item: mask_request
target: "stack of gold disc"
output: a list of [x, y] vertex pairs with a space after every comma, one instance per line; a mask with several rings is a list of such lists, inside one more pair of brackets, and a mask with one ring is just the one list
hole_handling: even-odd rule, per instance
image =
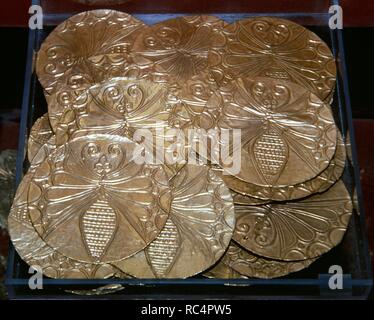
[[[29, 169], [20, 184], [9, 217], [9, 228], [13, 243], [21, 258], [30, 265], [39, 266], [46, 276], [54, 278], [97, 278], [120, 277], [155, 278], [186, 278], [200, 274], [215, 278], [278, 277], [306, 268], [322, 255], [340, 243], [346, 230], [352, 210], [351, 198], [341, 178], [346, 158], [344, 140], [335, 123], [330, 105], [335, 87], [336, 71], [334, 58], [327, 45], [312, 32], [291, 21], [266, 17], [249, 18], [229, 24], [213, 16], [189, 16], [172, 19], [149, 26], [128, 14], [111, 10], [95, 10], [77, 14], [56, 27], [41, 45], [36, 62], [36, 71], [48, 104], [48, 112], [36, 121], [29, 134], [28, 145]], [[164, 139], [161, 151], [144, 142], [144, 130], [157, 138], [188, 133], [192, 130], [204, 133], [209, 143], [182, 143], [177, 139]], [[226, 156], [216, 156], [216, 151], [226, 146], [223, 135], [227, 130], [241, 133], [238, 142]], [[214, 142], [207, 132], [214, 132], [219, 136]], [[199, 161], [189, 161], [192, 154], [197, 155]], [[137, 161], [148, 156], [155, 161]]]

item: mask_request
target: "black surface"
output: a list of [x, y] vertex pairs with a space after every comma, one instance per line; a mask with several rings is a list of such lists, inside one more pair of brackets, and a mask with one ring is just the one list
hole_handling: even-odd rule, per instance
[[373, 43], [374, 37], [374, 28], [349, 28], [344, 29], [345, 45], [345, 49], [351, 96], [351, 101], [354, 118], [374, 118], [374, 106], [373, 97], [374, 89], [373, 85], [374, 67], [374, 47]]
[[25, 66], [27, 43], [28, 29], [24, 28], [0, 28], [0, 38], [2, 42], [0, 51], [1, 71], [1, 85], [0, 89], [1, 95], [0, 106], [0, 110], [2, 113], [11, 109], [17, 108], [21, 108], [22, 98], [22, 94], [24, 77], [23, 77]]

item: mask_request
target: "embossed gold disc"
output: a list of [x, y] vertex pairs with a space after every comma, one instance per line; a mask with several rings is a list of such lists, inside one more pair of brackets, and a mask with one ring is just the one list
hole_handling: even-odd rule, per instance
[[225, 39], [223, 43], [221, 34], [211, 41], [213, 49], [209, 53], [208, 60], [218, 82], [223, 83], [241, 76], [261, 76], [287, 80], [297, 83], [313, 92], [322, 100], [329, 102], [331, 92], [335, 86], [336, 76], [336, 67], [334, 58], [328, 46], [315, 34], [302, 26], [291, 21], [278, 18], [266, 17], [255, 17], [241, 20], [229, 25], [224, 28]]
[[167, 178], [161, 167], [153, 167], [146, 164], [136, 164], [133, 157], [136, 144], [125, 137], [97, 134], [75, 139], [57, 149], [37, 168], [28, 192], [30, 219], [41, 237], [49, 246], [68, 257], [84, 262], [111, 262], [125, 258], [144, 248], [157, 237], [167, 220], [171, 197]]
[[28, 191], [32, 178], [36, 169], [54, 149], [54, 137], [44, 144], [33, 158], [30, 169], [24, 177], [18, 187], [12, 207], [8, 219], [9, 231], [12, 242], [21, 258], [30, 265], [41, 267], [44, 275], [53, 278], [107, 278], [115, 274], [116, 270], [114, 267], [108, 264], [97, 264], [83, 263], [66, 257], [53, 249], [44, 242], [34, 228], [28, 214], [28, 203], [27, 199]]
[[36, 72], [40, 82], [48, 94], [54, 93], [58, 87], [64, 84], [76, 90], [116, 76], [124, 76], [132, 65], [128, 60], [133, 42], [144, 25], [144, 23], [125, 13], [112, 10], [93, 10], [80, 13], [68, 19], [54, 29], [42, 44], [37, 56], [36, 65]]
[[[258, 198], [258, 202], [262, 199], [265, 201], [270, 199], [276, 201], [281, 201], [292, 200], [306, 197], [314, 193], [320, 193], [326, 190], [340, 178], [344, 170], [346, 158], [346, 149], [340, 132], [338, 131], [337, 145], [335, 154], [328, 166], [323, 172], [314, 178], [305, 182], [291, 186], [281, 187], [263, 187], [248, 183], [229, 175], [222, 175], [222, 178], [228, 187], [239, 193], [234, 199], [234, 203], [244, 202], [246, 195], [253, 198], [254, 203]], [[241, 200], [239, 200], [239, 194], [242, 194]], [[247, 199], [249, 203], [251, 199]]]
[[59, 104], [50, 103], [49, 107], [51, 120], [54, 118], [59, 119], [56, 123], [56, 136], [58, 140], [58, 144], [65, 142], [74, 137], [94, 133], [115, 134], [123, 136], [129, 136], [132, 138], [131, 129], [143, 129], [162, 128], [167, 126], [169, 117], [169, 92], [166, 86], [162, 84], [144, 80], [121, 78], [116, 78], [94, 86], [83, 92], [81, 96], [77, 97], [73, 105], [64, 107]]
[[136, 39], [133, 46], [134, 58], [135, 63], [140, 66], [155, 64], [161, 72], [165, 72], [169, 74], [171, 83], [183, 81], [187, 80], [207, 68], [207, 59], [212, 37], [215, 34], [224, 40], [221, 30], [228, 24], [223, 21], [213, 16], [189, 16], [185, 17], [180, 17], [161, 22], [143, 29], [141, 33]]
[[141, 278], [185, 278], [202, 272], [217, 262], [224, 253], [230, 241], [235, 223], [234, 218], [234, 209], [230, 193], [221, 180], [209, 167], [186, 164], [170, 182], [173, 195], [170, 216], [164, 228], [156, 239], [144, 250], [127, 259], [113, 264], [126, 273]]
[[317, 259], [310, 259], [298, 261], [282, 261], [265, 258], [255, 255], [243, 249], [232, 241], [229, 247], [222, 259], [222, 263], [226, 265], [241, 274], [249, 277], [269, 279], [284, 276], [291, 273], [299, 271], [306, 268]]
[[[218, 128], [222, 133], [222, 129], [239, 129], [241, 133], [240, 160], [240, 172], [234, 172], [231, 165], [226, 166], [225, 163], [229, 163], [228, 159], [220, 159], [220, 165], [229, 173], [244, 181], [261, 186], [286, 186], [300, 183], [315, 177], [327, 167], [334, 154], [337, 140], [337, 132], [330, 106], [324, 103], [315, 95], [297, 84], [269, 78], [238, 78], [226, 86], [219, 88], [208, 101], [205, 109], [200, 119], [200, 126], [205, 129]], [[222, 141], [219, 140], [213, 152], [220, 152]]]
[[[123, 77], [119, 77], [111, 78], [96, 85], [92, 85], [88, 84], [77, 88], [75, 85], [59, 85], [55, 93], [46, 96], [48, 106], [50, 121], [52, 127], [54, 131], [62, 130], [57, 126], [67, 127], [72, 119], [69, 119], [70, 115], [66, 117], [65, 113], [75, 109], [76, 108], [82, 108], [82, 104], [84, 104], [90, 96], [91, 90], [95, 91], [98, 87], [103, 88], [106, 86], [109, 87], [125, 83], [123, 80], [133, 80], [133, 84], [142, 83], [146, 85], [146, 86], [151, 88], [144, 93], [152, 91], [152, 88], [161, 91], [165, 91], [155, 84], [159, 84], [166, 83], [167, 76], [160, 74], [152, 67], [145, 67], [143, 68], [135, 66], [129, 68], [127, 73], [123, 74]], [[104, 93], [107, 95], [106, 99], [110, 99], [109, 91]], [[118, 97], [114, 91], [110, 93], [114, 95], [114, 99]], [[129, 90], [128, 95], [132, 95], [131, 90]], [[149, 82], [140, 82], [145, 80]], [[80, 113], [78, 109], [76, 113]], [[128, 97], [132, 99], [135, 97]], [[130, 85], [124, 85], [127, 87]]]
[[38, 152], [41, 147], [52, 137], [53, 133], [49, 120], [48, 112], [36, 120], [30, 131], [29, 139], [28, 140], [28, 144], [27, 155], [30, 162], [31, 162]]
[[288, 261], [303, 260], [317, 257], [339, 244], [347, 228], [352, 212], [352, 203], [344, 183], [340, 180], [324, 193], [314, 195], [302, 200], [291, 202], [266, 204], [261, 206], [235, 206], [236, 226], [233, 239], [243, 247], [254, 253], [268, 258]]

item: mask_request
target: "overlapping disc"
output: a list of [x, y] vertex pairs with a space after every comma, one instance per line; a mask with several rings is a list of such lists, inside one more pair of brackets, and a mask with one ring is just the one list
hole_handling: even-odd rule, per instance
[[53, 94], [63, 85], [69, 86], [74, 91], [116, 76], [124, 76], [131, 67], [130, 54], [133, 43], [140, 30], [144, 27], [144, 23], [125, 13], [113, 10], [93, 10], [80, 13], [68, 19], [54, 29], [41, 46], [37, 56], [36, 65], [36, 70], [39, 80], [47, 94]]
[[137, 38], [134, 43], [133, 50], [135, 53], [134, 61], [139, 65], [146, 66], [153, 64], [157, 66], [160, 72], [165, 72], [170, 76], [169, 83], [182, 82], [207, 69], [208, 63], [208, 52], [211, 46], [211, 40], [214, 35], [223, 39], [222, 30], [227, 24], [223, 21], [213, 16], [187, 16], [164, 21], [148, 27]]
[[225, 264], [221, 261], [220, 260], [217, 264], [210, 269], [203, 273], [203, 276], [208, 278], [229, 279], [245, 279], [249, 278], [241, 274]]
[[185, 278], [200, 273], [216, 263], [224, 253], [230, 241], [235, 223], [234, 209], [230, 192], [219, 177], [208, 166], [197, 166], [186, 164], [170, 182], [173, 195], [170, 216], [164, 228], [156, 239], [146, 249], [123, 261], [114, 263], [114, 265], [123, 271], [139, 278]]
[[[48, 112], [36, 121], [30, 131], [27, 150], [30, 167], [19, 186], [9, 217], [10, 236], [20, 257], [30, 265], [41, 267], [45, 276], [56, 278], [185, 278], [197, 275], [220, 279], [275, 278], [302, 270], [341, 242], [352, 212], [352, 202], [343, 180], [348, 141], [344, 140], [329, 105], [334, 94], [336, 74], [335, 60], [327, 44], [312, 32], [292, 21], [268, 17], [248, 18], [229, 24], [213, 16], [197, 15], [174, 18], [149, 26], [128, 14], [112, 10], [93, 10], [74, 15], [55, 28], [41, 45], [36, 57], [36, 72], [48, 103]], [[91, 291], [77, 289], [71, 292], [87, 295], [114, 292], [118, 287], [110, 286]]]
[[295, 82], [314, 93], [322, 100], [330, 102], [336, 79], [336, 67], [333, 55], [326, 43], [320, 39], [317, 35], [300, 25], [288, 20], [270, 17], [257, 17], [240, 20], [229, 25], [224, 28], [224, 43], [222, 39], [222, 35], [214, 37], [211, 50], [208, 57], [209, 65], [219, 83], [224, 83], [236, 78], [246, 76], [254, 77], [259, 76], [286, 80]]
[[255, 255], [243, 249], [232, 241], [221, 262], [241, 274], [250, 277], [268, 279], [280, 277], [299, 271], [306, 268], [317, 259], [312, 259], [296, 261], [282, 261], [269, 259]]
[[239, 198], [239, 193], [242, 203], [246, 197], [255, 198], [258, 202], [271, 200], [280, 201], [292, 200], [296, 199], [303, 198], [317, 192], [322, 192], [326, 190], [340, 178], [343, 172], [345, 166], [346, 156], [345, 145], [342, 139], [340, 132], [338, 132], [336, 151], [327, 168], [314, 178], [299, 184], [281, 187], [270, 187], [258, 186], [241, 180], [233, 176], [227, 175], [222, 175], [222, 178], [229, 187], [238, 193], [236, 197]]
[[107, 278], [114, 275], [116, 271], [114, 267], [108, 264], [96, 264], [80, 262], [69, 258], [58, 252], [48, 245], [39, 235], [33, 226], [29, 216], [29, 203], [27, 197], [31, 181], [36, 169], [48, 156], [55, 148], [54, 136], [49, 141], [38, 150], [33, 158], [30, 169], [24, 177], [18, 187], [8, 219], [9, 231], [12, 242], [21, 258], [31, 266], [35, 266], [40, 267], [44, 275], [53, 278], [75, 278], [79, 279], [86, 278]]
[[[296, 84], [269, 78], [238, 78], [229, 84], [218, 89], [208, 101], [205, 109], [200, 118], [200, 127], [207, 129], [217, 129], [219, 139], [213, 140], [214, 146], [208, 149], [208, 155], [217, 162], [230, 174], [242, 180], [259, 186], [272, 187], [293, 185], [304, 182], [313, 178], [319, 174], [327, 167], [335, 153], [337, 138], [337, 131], [330, 107], [308, 90]], [[231, 164], [222, 152], [222, 146], [227, 146], [228, 142], [223, 142], [223, 130], [240, 130], [240, 145], [232, 145], [232, 156], [237, 166]], [[216, 153], [222, 157], [219, 159]]]
[[56, 149], [36, 170], [31, 183], [28, 196], [30, 218], [37, 232], [49, 246], [70, 258], [84, 262], [110, 262], [123, 259], [146, 247], [150, 242], [154, 240], [162, 229], [167, 219], [170, 206], [171, 196], [167, 178], [161, 167], [154, 167], [143, 164], [138, 164], [133, 160], [135, 143], [123, 137], [106, 135], [93, 135], [75, 139]]

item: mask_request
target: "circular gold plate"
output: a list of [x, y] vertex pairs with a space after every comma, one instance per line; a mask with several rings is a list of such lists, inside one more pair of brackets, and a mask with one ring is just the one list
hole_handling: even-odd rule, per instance
[[144, 27], [144, 23], [125, 13], [113, 10], [93, 10], [80, 13], [66, 20], [55, 28], [42, 44], [37, 56], [36, 65], [36, 72], [41, 83], [47, 94], [52, 94], [63, 85], [67, 85], [73, 90], [77, 90], [116, 76], [124, 76], [132, 65], [129, 61], [130, 52], [134, 41], [140, 30]]
[[142, 278], [186, 278], [200, 273], [216, 263], [224, 253], [230, 242], [235, 223], [234, 218], [234, 209], [230, 193], [221, 180], [208, 166], [199, 166], [186, 164], [170, 182], [173, 195], [170, 216], [164, 228], [156, 239], [144, 250], [125, 260], [113, 264], [127, 274]]
[[248, 250], [258, 255], [273, 259], [286, 261], [303, 260], [317, 257], [339, 244], [347, 228], [352, 212], [352, 202], [344, 183], [340, 180], [324, 193], [313, 195], [305, 199], [293, 202], [275, 203], [258, 206], [235, 206], [236, 224], [233, 240]]
[[[330, 106], [324, 103], [315, 95], [297, 84], [269, 78], [238, 78], [229, 84], [217, 90], [209, 100], [203, 113], [200, 117], [200, 126], [205, 129], [217, 128], [222, 133], [223, 129], [238, 129], [241, 133], [241, 153], [234, 161], [240, 161], [240, 172], [232, 172], [232, 165], [226, 165], [228, 159], [217, 159], [225, 171], [244, 181], [260, 186], [273, 187], [294, 185], [312, 179], [323, 171], [328, 165], [334, 154], [337, 140], [337, 132]], [[219, 140], [215, 145], [214, 152], [220, 152], [223, 141]], [[211, 159], [213, 154], [208, 147]]]
[[35, 228], [46, 243], [67, 257], [84, 262], [96, 263], [117, 261], [127, 257], [143, 249], [157, 237], [166, 222], [170, 208], [171, 196], [167, 178], [161, 167], [156, 167], [145, 164], [135, 164], [133, 157], [136, 144], [128, 139], [118, 136], [97, 134], [75, 139], [55, 150], [36, 170], [28, 193], [30, 218]]
[[229, 25], [224, 28], [225, 41], [222, 43], [222, 33], [218, 37], [213, 36], [212, 45], [213, 49], [209, 52], [208, 61], [217, 81], [222, 84], [238, 77], [249, 76], [260, 76], [291, 81], [299, 84], [314, 93], [322, 100], [329, 102], [331, 98], [331, 92], [335, 86], [336, 78], [336, 67], [334, 57], [326, 43], [321, 40], [317, 35], [302, 26], [291, 21], [278, 18], [266, 17], [256, 17], [241, 20]]
[[[228, 187], [242, 195], [241, 200], [243, 202], [245, 196], [252, 197], [254, 203], [257, 197], [258, 202], [271, 200], [276, 201], [282, 201], [293, 200], [303, 198], [315, 193], [320, 193], [326, 190], [340, 178], [344, 170], [346, 159], [346, 149], [340, 132], [338, 130], [338, 136], [336, 150], [335, 154], [333, 158], [326, 169], [320, 174], [314, 178], [305, 182], [291, 186], [281, 187], [267, 187], [259, 186], [245, 182], [233, 176], [226, 175], [222, 175], [222, 178]], [[239, 203], [238, 201], [239, 195], [233, 198], [235, 203]]]
[[221, 30], [228, 24], [223, 21], [213, 16], [187, 16], [167, 20], [145, 28], [142, 32], [136, 39], [133, 48], [134, 56], [134, 62], [139, 66], [155, 64], [161, 72], [165, 72], [170, 76], [169, 83], [179, 82], [182, 83], [207, 68], [208, 64], [207, 59], [212, 37], [215, 33], [219, 37], [223, 37]]
[[34, 157], [29, 170], [20, 183], [17, 190], [8, 218], [9, 232], [13, 245], [20, 256], [25, 262], [31, 266], [37, 266], [41, 268], [44, 275], [53, 278], [74, 278], [78, 279], [107, 278], [115, 274], [116, 269], [108, 264], [97, 264], [83, 263], [66, 257], [52, 248], [43, 241], [33, 226], [29, 216], [29, 208], [27, 198], [28, 192], [32, 178], [36, 169], [48, 156], [54, 149], [54, 138], [51, 138], [46, 144], [42, 146]]
[[228, 266], [241, 274], [251, 278], [257, 278], [270, 279], [284, 276], [291, 273], [299, 271], [306, 268], [317, 259], [310, 259], [298, 261], [282, 261], [269, 259], [255, 255], [241, 248], [232, 241], [229, 247], [222, 259], [222, 262]]

